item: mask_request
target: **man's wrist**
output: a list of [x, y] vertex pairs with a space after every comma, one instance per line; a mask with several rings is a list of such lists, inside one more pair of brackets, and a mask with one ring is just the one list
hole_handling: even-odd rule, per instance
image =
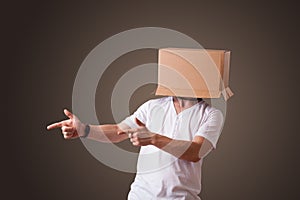
[[89, 124], [85, 124], [83, 128], [82, 135], [79, 137], [83, 138], [87, 138], [90, 133], [90, 125]]
[[152, 145], [156, 146], [158, 138], [159, 138], [159, 134], [153, 133], [153, 136], [151, 138], [151, 142], [150, 140], [151, 145]]
[[172, 142], [172, 139], [162, 135], [158, 134], [154, 134], [152, 137], [151, 142], [151, 144], [159, 148], [162, 148], [167, 145], [171, 142]]

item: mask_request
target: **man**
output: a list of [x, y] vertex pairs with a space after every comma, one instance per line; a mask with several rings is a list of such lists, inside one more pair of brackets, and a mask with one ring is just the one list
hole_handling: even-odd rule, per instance
[[134, 146], [141, 146], [137, 167], [138, 171], [128, 196], [128, 200], [155, 199], [200, 199], [198, 196], [201, 190], [201, 167], [203, 158], [211, 149], [215, 148], [220, 134], [223, 123], [223, 114], [218, 110], [210, 106], [202, 99], [181, 97], [168, 97], [150, 100], [141, 105], [134, 114], [128, 117], [119, 124], [95, 125], [84, 125], [77, 117], [67, 110], [63, 110], [69, 119], [49, 125], [47, 129], [61, 128], [63, 134], [65, 139], [71, 139], [80, 137], [84, 137], [102, 142], [110, 142], [117, 143], [129, 138], [131, 142]]

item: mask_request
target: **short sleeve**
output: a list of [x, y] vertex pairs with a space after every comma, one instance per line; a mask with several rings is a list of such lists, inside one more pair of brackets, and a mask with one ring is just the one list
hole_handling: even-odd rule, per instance
[[201, 136], [208, 140], [212, 145], [215, 150], [216, 146], [218, 140], [221, 133], [222, 128], [223, 124], [223, 114], [218, 110], [214, 110], [209, 113], [207, 119], [201, 125], [199, 129], [196, 133], [195, 135], [197, 136]]
[[147, 124], [147, 116], [149, 108], [150, 100], [143, 104], [130, 116], [124, 119], [121, 123], [123, 123], [127, 125], [132, 128], [138, 128], [138, 126], [135, 121], [135, 118], [139, 119], [143, 124]]

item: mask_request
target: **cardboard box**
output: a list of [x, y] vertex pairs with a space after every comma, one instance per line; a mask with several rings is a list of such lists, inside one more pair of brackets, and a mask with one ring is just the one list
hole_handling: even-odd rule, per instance
[[176, 48], [166, 48], [162, 49], [159, 49], [158, 68], [158, 87], [156, 91], [156, 95], [189, 97], [202, 98], [219, 98], [222, 94], [225, 100], [228, 100], [233, 94], [229, 87], [229, 75], [230, 55], [230, 51], [222, 50], [192, 49]]

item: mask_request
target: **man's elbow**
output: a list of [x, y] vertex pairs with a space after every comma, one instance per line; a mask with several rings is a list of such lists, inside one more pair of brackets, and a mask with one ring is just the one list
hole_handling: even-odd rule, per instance
[[192, 150], [191, 162], [197, 162], [201, 160], [200, 154], [200, 150], [202, 145], [202, 143], [193, 142], [192, 144], [193, 150], [192, 148], [193, 152]]

